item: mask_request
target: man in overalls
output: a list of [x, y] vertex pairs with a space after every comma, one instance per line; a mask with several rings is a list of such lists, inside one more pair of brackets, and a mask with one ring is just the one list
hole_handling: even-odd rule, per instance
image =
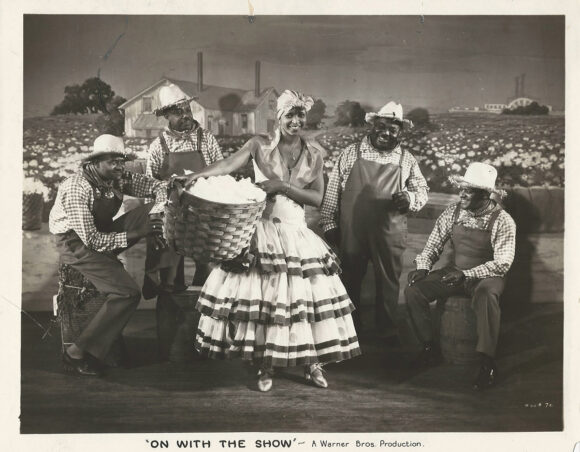
[[[113, 343], [119, 338], [124, 327], [140, 301], [141, 290], [117, 258], [118, 254], [133, 245], [143, 237], [150, 237], [155, 247], [164, 247], [162, 221], [151, 217], [163, 210], [167, 197], [166, 184], [149, 177], [124, 170], [124, 164], [128, 156], [125, 152], [122, 138], [110, 135], [101, 135], [95, 141], [92, 153], [82, 161], [82, 171], [61, 182], [49, 219], [49, 229], [54, 235], [61, 262], [69, 265], [81, 272], [106, 298], [105, 302], [75, 342], [63, 352], [63, 362], [65, 370], [84, 376], [99, 376], [103, 367], [98, 362], [105, 361]], [[156, 201], [137, 208], [113, 220], [121, 206], [124, 194], [137, 197], [152, 198]]]
[[[194, 119], [190, 105], [191, 99], [175, 83], [161, 88], [159, 92], [159, 108], [155, 110], [156, 115], [165, 117], [169, 125], [150, 145], [146, 168], [146, 174], [160, 180], [167, 181], [174, 175], [183, 176], [187, 171], [196, 172], [223, 158], [217, 140]], [[143, 290], [144, 298], [151, 298], [158, 294], [156, 310], [162, 359], [168, 357], [169, 340], [162, 339], [168, 336], [162, 331], [175, 331], [177, 306], [171, 294], [186, 290], [184, 271], [184, 258], [168, 248], [156, 250], [149, 246], [147, 255], [145, 283]], [[208, 273], [207, 265], [197, 264], [194, 278], [193, 285], [203, 285]]]
[[400, 104], [389, 102], [376, 113], [368, 113], [365, 118], [372, 126], [370, 133], [359, 142], [348, 147], [341, 154], [330, 176], [321, 211], [321, 226], [329, 243], [339, 249], [343, 269], [342, 277], [348, 293], [357, 309], [353, 314], [357, 333], [361, 334], [362, 326], [359, 312], [362, 282], [370, 259], [374, 267], [376, 288], [375, 299], [375, 321], [378, 334], [392, 345], [398, 345], [398, 315], [399, 279], [402, 269], [402, 257], [407, 241], [407, 212], [420, 210], [426, 203], [428, 187], [416, 160], [409, 152], [402, 149], [399, 141], [403, 127], [410, 122], [403, 119], [403, 110]]
[[[434, 344], [429, 303], [435, 300], [443, 300], [452, 295], [465, 294], [471, 296], [471, 306], [476, 314], [478, 342], [475, 350], [481, 354], [481, 364], [478, 375], [473, 384], [473, 389], [480, 390], [492, 386], [496, 380], [497, 369], [494, 359], [500, 328], [500, 312], [499, 299], [504, 287], [504, 277], [513, 262], [515, 252], [516, 226], [511, 216], [502, 209], [501, 205], [490, 199], [490, 194], [495, 193], [501, 196], [503, 192], [494, 188], [497, 172], [492, 166], [482, 163], [471, 163], [467, 169], [464, 177], [454, 177], [450, 180], [460, 187], [460, 202], [449, 206], [438, 218], [423, 250], [416, 258], [417, 270], [410, 272], [408, 278], [409, 285], [405, 290], [406, 305], [417, 335], [423, 345], [423, 349], [415, 363], [422, 366], [435, 364], [438, 360], [438, 346]], [[439, 258], [445, 243], [450, 239], [453, 246], [453, 259], [450, 266], [430, 272], [433, 265]]]

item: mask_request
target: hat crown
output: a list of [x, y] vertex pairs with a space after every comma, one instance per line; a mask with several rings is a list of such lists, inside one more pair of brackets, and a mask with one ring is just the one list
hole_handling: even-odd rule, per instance
[[469, 165], [466, 171], [463, 179], [466, 183], [488, 189], [493, 190], [495, 186], [497, 175], [497, 170], [490, 165], [479, 162], [474, 162]]
[[125, 149], [124, 144], [123, 138], [112, 135], [107, 134], [103, 134], [96, 138], [93, 145], [93, 152], [107, 152], [124, 153]]
[[164, 86], [159, 90], [159, 94], [160, 108], [168, 107], [179, 102], [189, 100], [189, 96], [178, 86], [172, 83], [171, 84]]
[[390, 101], [379, 110], [377, 116], [381, 117], [392, 118], [403, 122], [403, 109], [402, 105], [392, 101]]

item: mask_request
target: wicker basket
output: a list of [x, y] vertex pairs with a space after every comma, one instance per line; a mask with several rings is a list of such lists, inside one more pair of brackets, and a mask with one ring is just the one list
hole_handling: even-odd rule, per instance
[[22, 230], [36, 230], [41, 229], [44, 203], [43, 195], [39, 193], [23, 193], [22, 216]]
[[209, 201], [198, 197], [187, 192], [183, 192], [177, 203], [175, 193], [170, 193], [170, 200], [165, 209], [165, 235], [169, 245], [179, 254], [193, 258], [196, 262], [217, 262], [232, 259], [240, 254], [244, 248], [248, 247], [254, 233], [256, 225], [265, 207], [266, 201], [257, 202], [246, 204], [228, 204]]
[[59, 265], [59, 291], [57, 297], [58, 315], [58, 319], [60, 323], [63, 348], [76, 341], [76, 340], [101, 307], [106, 300], [105, 296], [97, 291], [94, 285], [78, 271], [66, 264]]

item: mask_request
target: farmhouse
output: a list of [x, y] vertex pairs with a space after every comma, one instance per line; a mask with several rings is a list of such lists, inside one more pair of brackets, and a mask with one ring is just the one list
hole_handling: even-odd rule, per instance
[[203, 77], [202, 54], [198, 52], [198, 80], [195, 82], [164, 77], [127, 100], [119, 107], [125, 111], [125, 134], [129, 137], [143, 137], [148, 138], [157, 136], [167, 123], [165, 118], [155, 116], [154, 111], [159, 105], [159, 99], [158, 94], [161, 87], [173, 83], [179, 86], [185, 93], [193, 98], [190, 104], [195, 119], [205, 128], [209, 130], [215, 135], [269, 134], [273, 132], [276, 115], [276, 101], [278, 94], [273, 87], [260, 90], [260, 61], [256, 62], [255, 90], [247, 90], [235, 88], [230, 88], [203, 84]]

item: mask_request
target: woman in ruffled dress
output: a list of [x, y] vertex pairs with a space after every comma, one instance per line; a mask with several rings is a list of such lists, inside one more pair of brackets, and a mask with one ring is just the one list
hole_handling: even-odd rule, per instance
[[266, 208], [257, 226], [250, 253], [256, 259], [247, 271], [235, 271], [225, 263], [212, 271], [201, 292], [197, 306], [201, 314], [195, 345], [201, 355], [216, 359], [240, 357], [260, 366], [258, 388], [263, 392], [271, 390], [275, 367], [304, 366], [306, 380], [326, 389], [328, 383], [322, 370], [324, 364], [348, 359], [361, 354], [351, 315], [354, 307], [339, 277], [339, 262], [333, 250], [306, 225], [304, 205], [319, 207], [323, 197], [323, 159], [320, 151], [299, 136], [313, 99], [297, 92], [286, 90], [277, 100], [278, 127], [273, 140], [257, 136], [249, 140], [237, 153], [188, 177], [187, 185], [191, 185], [197, 178], [228, 174], [245, 166], [251, 158], [265, 180], [259, 184], [268, 195]]

